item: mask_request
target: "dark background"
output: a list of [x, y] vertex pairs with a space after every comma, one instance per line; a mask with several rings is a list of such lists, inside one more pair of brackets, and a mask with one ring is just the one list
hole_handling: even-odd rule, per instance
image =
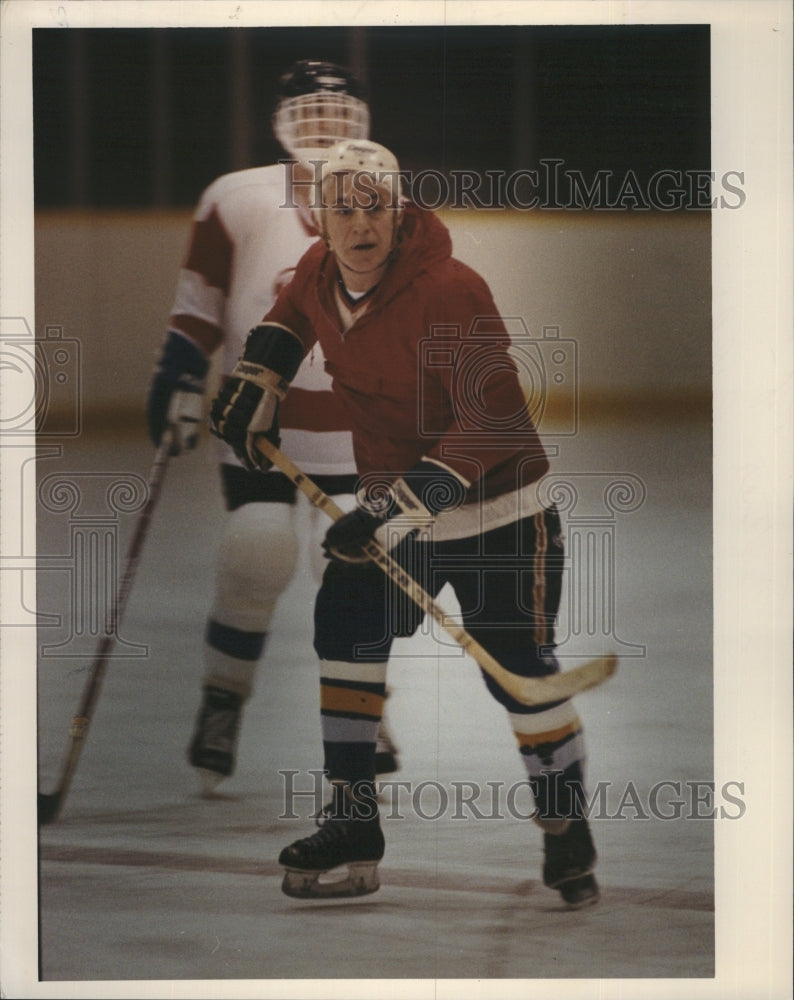
[[148, 29], [34, 29], [33, 36], [35, 197], [37, 206], [184, 206], [194, 203], [203, 187], [222, 172], [275, 161], [283, 153], [271, 136], [269, 123], [279, 75], [298, 58], [329, 59], [352, 67], [366, 84], [373, 117], [372, 137], [392, 148], [407, 170], [532, 170], [542, 159], [563, 159], [565, 170], [581, 170], [587, 179], [600, 170], [633, 171], [642, 183], [658, 170], [710, 170], [709, 25], [598, 26], [510, 26], [375, 28]]

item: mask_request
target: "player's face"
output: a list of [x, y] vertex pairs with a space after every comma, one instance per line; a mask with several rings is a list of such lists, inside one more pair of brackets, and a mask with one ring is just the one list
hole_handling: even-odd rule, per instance
[[324, 186], [324, 202], [328, 207], [324, 209], [325, 235], [342, 273], [343, 280], [351, 291], [367, 291], [379, 281], [387, 267], [399, 221], [399, 208], [390, 187], [376, 186], [371, 175], [360, 173], [330, 176]]

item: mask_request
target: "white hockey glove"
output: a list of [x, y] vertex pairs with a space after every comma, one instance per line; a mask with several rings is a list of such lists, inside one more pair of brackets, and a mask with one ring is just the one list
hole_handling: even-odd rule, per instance
[[147, 421], [150, 438], [157, 447], [166, 428], [172, 430], [171, 456], [196, 447], [203, 410], [203, 396], [209, 361], [201, 349], [191, 339], [171, 329], [168, 334], [152, 379], [147, 400]]
[[247, 339], [243, 355], [213, 402], [210, 416], [212, 432], [232, 446], [237, 456], [247, 469], [265, 471], [273, 464], [259, 452], [255, 445], [257, 436], [264, 435], [278, 447], [280, 443], [278, 428], [278, 404], [285, 396], [302, 360], [304, 351], [302, 343], [290, 330], [276, 324], [262, 324], [251, 331]]
[[470, 484], [448, 467], [429, 459], [424, 459], [391, 486], [391, 501], [375, 514], [361, 505], [338, 520], [328, 529], [322, 546], [328, 558], [345, 562], [367, 562], [366, 546], [373, 540], [388, 552], [397, 547], [405, 538], [413, 536], [432, 525], [437, 514], [460, 505]]

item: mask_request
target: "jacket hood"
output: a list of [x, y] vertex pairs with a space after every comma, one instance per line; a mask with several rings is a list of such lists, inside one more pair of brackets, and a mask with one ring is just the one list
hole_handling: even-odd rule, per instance
[[389, 269], [384, 277], [384, 283], [392, 284], [388, 279], [393, 275], [399, 282], [399, 287], [413, 280], [418, 274], [432, 266], [452, 256], [452, 243], [450, 234], [447, 228], [434, 213], [420, 208], [409, 202], [405, 207], [401, 233], [401, 237], [393, 267]]

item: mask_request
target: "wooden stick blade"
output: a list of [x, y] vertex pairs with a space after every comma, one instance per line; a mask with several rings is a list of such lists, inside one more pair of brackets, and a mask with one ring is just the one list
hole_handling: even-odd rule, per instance
[[515, 680], [510, 691], [502, 679], [502, 685], [517, 700], [527, 705], [540, 705], [570, 698], [589, 689], [600, 685], [616, 672], [618, 664], [618, 657], [612, 653], [566, 671], [540, 678], [525, 678], [514, 675]]

